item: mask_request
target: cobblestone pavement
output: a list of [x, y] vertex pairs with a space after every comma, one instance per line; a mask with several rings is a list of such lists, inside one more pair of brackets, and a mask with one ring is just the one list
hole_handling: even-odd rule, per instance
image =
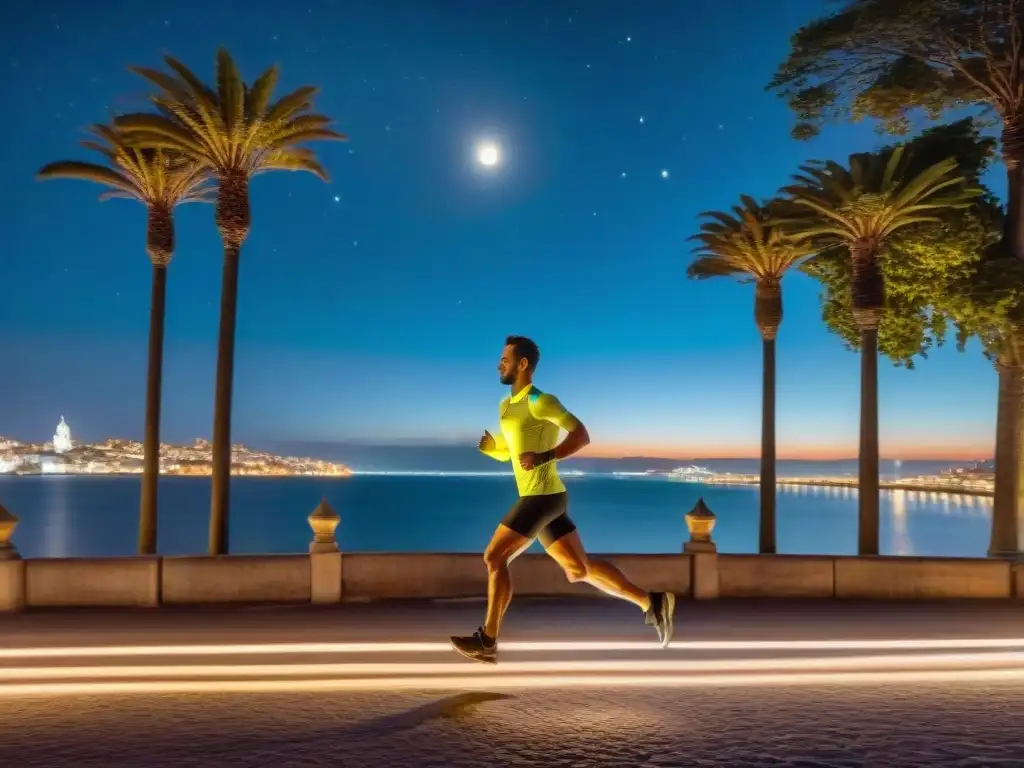
[[1008, 684], [945, 685], [686, 689], [682, 690], [532, 691], [490, 698], [485, 694], [396, 694], [127, 696], [14, 699], [4, 701], [0, 725], [0, 766], [54, 768], [200, 766], [314, 766], [409, 768], [416, 766], [553, 766], [557, 768], [667, 766], [777, 766], [828, 767], [1024, 766], [1021, 716], [1024, 711], [1024, 686]]
[[[770, 687], [508, 689], [507, 693], [444, 691], [314, 693], [38, 695], [0, 697], [0, 768], [121, 768], [290, 766], [376, 768], [515, 766], [569, 768], [797, 766], [912, 768], [938, 766], [999, 768], [1024, 765], [1024, 682], [878, 683], [875, 679], [839, 686], [778, 685]], [[0, 651], [43, 646], [199, 643], [269, 643], [431, 641], [440, 644], [449, 632], [472, 630], [483, 612], [480, 603], [393, 602], [370, 605], [252, 609], [162, 609], [158, 611], [44, 611], [0, 618]], [[1024, 610], [1012, 601], [870, 603], [827, 601], [689, 601], [679, 604], [677, 640], [733, 640], [991, 638], [1024, 638]], [[654, 640], [634, 608], [607, 600], [515, 602], [504, 637], [510, 640]], [[166, 663], [255, 663], [337, 661], [336, 656], [109, 659], [16, 658], [8, 653], [0, 667]], [[360, 661], [458, 661], [447, 653], [396, 654], [369, 651]], [[628, 654], [634, 658], [724, 658], [725, 651], [653, 650]], [[747, 654], [775, 657], [784, 650]]]

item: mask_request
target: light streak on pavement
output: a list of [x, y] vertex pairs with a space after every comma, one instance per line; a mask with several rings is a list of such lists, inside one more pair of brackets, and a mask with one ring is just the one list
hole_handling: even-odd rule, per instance
[[[157, 656], [219, 656], [301, 654], [451, 653], [450, 644], [443, 642], [323, 642], [319, 643], [197, 644], [167, 645], [133, 645], [0, 648], [0, 659], [134, 657]], [[975, 650], [997, 648], [1024, 648], [1024, 638], [923, 638], [917, 639], [770, 641], [679, 641], [671, 643], [670, 650], [715, 651], [826, 651], [849, 650], [871, 651], [892, 650], [922, 651], [931, 650]], [[510, 641], [501, 643], [502, 654], [521, 652], [576, 652], [581, 653], [643, 651], [658, 650], [654, 642], [630, 641]]]
[[28, 667], [0, 668], [0, 681], [17, 680], [51, 680], [123, 678], [256, 677], [308, 676], [319, 677], [375, 677], [391, 675], [504, 675], [579, 672], [593, 673], [690, 672], [736, 672], [756, 670], [784, 670], [797, 672], [808, 670], [850, 671], [888, 669], [905, 670], [909, 668], [973, 668], [991, 666], [1024, 666], [1024, 652], [1005, 653], [941, 654], [754, 659], [704, 660], [608, 660], [520, 661], [495, 664], [397, 662], [378, 663], [219, 665], [84, 666], [74, 667]]
[[45, 684], [18, 684], [0, 687], [0, 697], [54, 695], [209, 693], [299, 693], [367, 690], [408, 691], [503, 689], [550, 689], [627, 687], [632, 688], [770, 686], [875, 684], [960, 683], [1024, 681], [1024, 668], [1001, 669], [774, 674], [650, 675], [475, 675], [444, 677], [434, 676], [417, 677], [309, 679], [278, 680], [92, 682]]
[[[865, 684], [883, 682], [1024, 681], [1024, 640], [1016, 638], [810, 641], [794, 642], [732, 641], [681, 642], [644, 658], [523, 658], [514, 654], [589, 653], [635, 651], [652, 652], [651, 642], [510, 642], [502, 645], [502, 660], [496, 665], [477, 664], [457, 658], [446, 643], [341, 643], [229, 644], [1, 649], [0, 658], [13, 662], [46, 659], [48, 666], [0, 666], [0, 698], [29, 695], [285, 692], [368, 690], [402, 691], [456, 689], [555, 689], [589, 687], [658, 687]], [[775, 655], [770, 657], [686, 658], [683, 653], [690, 650], [735, 652], [804, 651], [805, 655]], [[365, 660], [306, 663], [298, 660], [311, 654], [371, 657]], [[220, 659], [234, 657], [237, 663], [173, 663], [183, 657]], [[400, 654], [427, 654], [429, 660], [380, 660]], [[273, 663], [244, 662], [256, 655], [281, 657]], [[152, 664], [111, 663], [112, 659], [147, 658]], [[95, 660], [93, 664], [61, 665], [61, 662]], [[452, 655], [453, 660], [434, 660], [441, 651]], [[820, 655], [838, 650], [847, 651], [846, 655]]]

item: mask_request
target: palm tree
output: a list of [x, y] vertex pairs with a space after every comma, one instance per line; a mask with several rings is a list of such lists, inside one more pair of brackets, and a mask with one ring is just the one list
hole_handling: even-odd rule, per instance
[[783, 317], [782, 278], [789, 269], [815, 251], [810, 241], [793, 238], [781, 227], [773, 225], [771, 205], [762, 206], [748, 196], [743, 196], [731, 214], [722, 212], [705, 212], [700, 233], [690, 239], [698, 242], [694, 261], [688, 266], [688, 277], [698, 279], [728, 276], [744, 278], [755, 283], [754, 318], [762, 339], [763, 353], [759, 552], [772, 555], [777, 551], [776, 528], [775, 341]]
[[205, 166], [217, 180], [215, 220], [222, 239], [224, 253], [213, 437], [211, 509], [209, 553], [222, 555], [228, 551], [229, 488], [231, 469], [231, 421], [236, 315], [240, 250], [250, 231], [249, 183], [253, 175], [272, 170], [306, 170], [326, 181], [328, 177], [312, 150], [297, 145], [314, 140], [343, 140], [347, 137], [330, 129], [329, 117], [310, 113], [315, 87], [303, 87], [271, 103], [271, 98], [278, 76], [277, 66], [269, 68], [250, 87], [241, 78], [233, 58], [222, 48], [217, 55], [216, 90], [207, 86], [185, 66], [171, 56], [164, 59], [170, 73], [144, 68], [131, 69], [157, 87], [151, 98], [157, 113], [120, 116], [115, 123], [140, 146], [171, 149]]
[[91, 131], [98, 141], [83, 141], [82, 145], [99, 153], [107, 160], [105, 165], [70, 160], [45, 165], [36, 176], [41, 179], [70, 178], [96, 182], [111, 188], [100, 196], [100, 200], [122, 198], [135, 200], [145, 205], [148, 211], [146, 249], [153, 266], [152, 282], [143, 475], [140, 507], [139, 554], [155, 554], [157, 534], [157, 487], [159, 474], [161, 393], [167, 269], [173, 255], [174, 245], [173, 209], [179, 204], [212, 201], [212, 189], [205, 185], [207, 177], [202, 166], [184, 157], [158, 149], [140, 149], [129, 146], [120, 132], [106, 125], [94, 125]]
[[885, 288], [879, 261], [889, 237], [904, 227], [941, 222], [939, 215], [952, 209], [969, 207], [981, 191], [968, 187], [963, 176], [953, 176], [958, 164], [955, 158], [944, 159], [921, 170], [909, 167], [910, 158], [904, 163], [904, 146], [890, 152], [851, 155], [849, 169], [835, 162], [813, 162], [801, 168], [792, 185], [783, 189], [798, 215], [782, 223], [798, 237], [815, 243], [819, 249], [844, 248], [852, 258], [852, 311], [861, 336], [861, 398], [859, 464], [859, 555], [879, 554], [879, 462], [877, 362], [878, 326], [885, 310]]

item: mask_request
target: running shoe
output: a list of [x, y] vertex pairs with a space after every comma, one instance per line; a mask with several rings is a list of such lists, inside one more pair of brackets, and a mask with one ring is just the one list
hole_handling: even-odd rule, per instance
[[471, 660], [493, 664], [497, 662], [497, 650], [496, 641], [485, 634], [481, 627], [473, 635], [466, 637], [451, 636], [450, 640], [452, 647], [458, 652]]
[[676, 600], [675, 594], [668, 592], [656, 592], [651, 594], [651, 604], [645, 615], [645, 623], [656, 628], [662, 648], [667, 647], [671, 641], [674, 633], [674, 615]]

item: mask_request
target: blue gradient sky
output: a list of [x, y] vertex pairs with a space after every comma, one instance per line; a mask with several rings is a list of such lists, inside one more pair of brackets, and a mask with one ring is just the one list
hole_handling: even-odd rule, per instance
[[[250, 81], [270, 62], [282, 64], [281, 89], [320, 83], [319, 105], [353, 141], [319, 148], [333, 183], [298, 174], [263, 175], [253, 183], [253, 230], [242, 257], [234, 435], [241, 440], [471, 440], [493, 423], [501, 392], [494, 369], [506, 333], [532, 334], [543, 349], [538, 385], [557, 394], [590, 426], [596, 454], [756, 456], [760, 413], [760, 344], [753, 322], [751, 285], [686, 281], [685, 269], [697, 212], [731, 206], [740, 193], [770, 196], [806, 158], [842, 157], [883, 143], [868, 126], [834, 127], [809, 144], [790, 141], [791, 114], [763, 89], [797, 27], [822, 11], [824, 0], [608, 3], [389, 0], [297, 3], [183, 1], [162, 10], [132, 2], [75, 3], [66, 0], [17, 11], [17, 22], [0, 26], [3, 103], [15, 106], [2, 125], [8, 179], [0, 189], [4, 276], [0, 282], [1, 434], [44, 440], [62, 412], [80, 437], [141, 436], [150, 278], [142, 207], [129, 202], [96, 203], [97, 187], [80, 181], [35, 182], [32, 175], [44, 162], [88, 155], [76, 146], [86, 125], [141, 106], [142, 83], [124, 70], [128, 64], [155, 65], [170, 52], [210, 79], [216, 46], [228, 45]], [[856, 455], [859, 360], [822, 326], [815, 283], [795, 273], [785, 281], [786, 316], [778, 344], [778, 423], [780, 455], [798, 457]], [[966, 354], [943, 348], [912, 372], [880, 366], [883, 453], [890, 457], [982, 457], [992, 453], [996, 376], [975, 345]], [[220, 248], [210, 208], [187, 207], [178, 213], [178, 246], [168, 293], [164, 437], [175, 441], [210, 435], [220, 275]], [[481, 174], [472, 163], [473, 145], [482, 138], [496, 138], [507, 155], [498, 173]]]

